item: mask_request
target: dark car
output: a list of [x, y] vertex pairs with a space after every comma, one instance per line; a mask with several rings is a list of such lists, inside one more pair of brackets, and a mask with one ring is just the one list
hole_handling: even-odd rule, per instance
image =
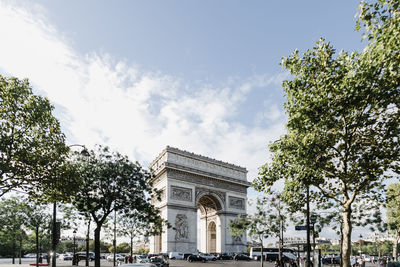
[[150, 257], [149, 262], [152, 264], [156, 265], [158, 267], [169, 267], [169, 263], [163, 255], [158, 255], [160, 256], [156, 256]]
[[218, 260], [232, 260], [233, 258], [233, 256], [226, 253], [221, 253], [223, 254], [217, 254], [216, 256]]
[[336, 257], [329, 256], [325, 256], [327, 257], [322, 258], [322, 264], [340, 264], [341, 258], [340, 260], [340, 256], [334, 256]]
[[188, 253], [184, 253], [183, 256], [182, 260], [183, 258], [183, 260], [187, 260], [188, 257], [194, 254]]
[[239, 255], [235, 255], [233, 259], [237, 261], [240, 260], [245, 260], [249, 261], [252, 259], [248, 256], [243, 254], [237, 254]]
[[202, 261], [203, 263], [206, 262], [206, 259], [198, 255], [191, 255], [187, 257], [187, 261], [191, 262], [196, 261]]
[[[79, 261], [85, 261], [86, 259], [86, 252], [78, 252], [77, 251], [76, 256]], [[93, 252], [89, 252], [89, 261], [93, 261], [95, 260], [95, 256]]]

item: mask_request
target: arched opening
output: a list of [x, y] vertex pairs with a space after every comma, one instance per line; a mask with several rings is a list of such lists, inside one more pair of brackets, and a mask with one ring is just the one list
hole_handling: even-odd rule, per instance
[[216, 231], [220, 221], [218, 213], [222, 208], [219, 200], [215, 196], [211, 195], [204, 195], [199, 198], [197, 203], [198, 209], [198, 225], [197, 238], [198, 242], [197, 246], [199, 251], [205, 253], [210, 253], [221, 252], [218, 249], [217, 242], [221, 242], [221, 238], [217, 238], [220, 231]]
[[210, 253], [214, 253], [217, 252], [216, 249], [216, 223], [213, 221], [211, 221], [208, 225], [207, 237], [207, 241], [209, 250], [208, 252]]

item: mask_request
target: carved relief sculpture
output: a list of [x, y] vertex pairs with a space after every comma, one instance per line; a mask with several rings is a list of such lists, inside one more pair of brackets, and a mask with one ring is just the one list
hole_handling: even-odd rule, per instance
[[185, 201], [192, 201], [192, 189], [188, 188], [177, 187], [175, 186], [171, 186], [171, 199], [173, 199]]
[[177, 214], [175, 222], [175, 231], [176, 229], [175, 239], [176, 241], [185, 240], [189, 239], [189, 232], [187, 216], [183, 214]]
[[241, 209], [245, 209], [245, 205], [244, 200], [243, 198], [232, 197], [229, 197], [229, 206], [232, 208]]

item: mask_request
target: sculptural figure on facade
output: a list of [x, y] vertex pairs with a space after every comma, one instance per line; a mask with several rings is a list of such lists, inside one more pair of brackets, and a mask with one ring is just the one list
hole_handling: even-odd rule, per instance
[[175, 236], [175, 240], [179, 241], [180, 240], [185, 240], [189, 238], [189, 229], [188, 225], [187, 216], [183, 214], [177, 214], [175, 222], [175, 228], [176, 232]]

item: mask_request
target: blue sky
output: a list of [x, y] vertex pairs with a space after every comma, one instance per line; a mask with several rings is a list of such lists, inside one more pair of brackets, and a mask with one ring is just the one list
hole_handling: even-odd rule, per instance
[[257, 168], [268, 160], [267, 145], [284, 133], [285, 114], [283, 108], [284, 99], [281, 83], [288, 76], [279, 64], [282, 56], [287, 56], [295, 49], [302, 51], [312, 47], [321, 36], [329, 41], [339, 50], [362, 50], [361, 35], [354, 31], [358, 1], [341, 0], [269, 1], [204, 0], [200, 1], [77, 1], [0, 1], [0, 74], [30, 79], [36, 93], [47, 96], [56, 107], [55, 113], [61, 122], [69, 143], [80, 143], [91, 147], [95, 144], [105, 144], [146, 165], [168, 145], [176, 147], [246, 167], [249, 171], [248, 179], [252, 180], [257, 175]]

